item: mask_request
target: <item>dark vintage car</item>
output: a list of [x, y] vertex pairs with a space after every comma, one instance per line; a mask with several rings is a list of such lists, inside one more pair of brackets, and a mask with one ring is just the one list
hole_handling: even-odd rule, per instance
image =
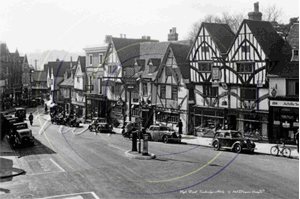
[[27, 119], [26, 118], [26, 110], [27, 109], [23, 108], [19, 107], [21, 108], [15, 108], [15, 117], [17, 117], [23, 120]]
[[10, 131], [8, 135], [7, 136], [8, 140], [12, 145], [13, 147], [17, 147], [27, 145], [34, 145], [34, 138], [32, 134], [32, 130], [30, 129], [28, 129], [28, 127], [27, 123], [21, 122], [19, 123], [15, 123], [11, 124]]
[[251, 140], [245, 137], [244, 137], [243, 133], [240, 132], [235, 130], [217, 130], [215, 134], [212, 142], [212, 146], [216, 149], [219, 150], [224, 149], [228, 149], [233, 150], [233, 151], [238, 153], [242, 151], [242, 150], [246, 150], [250, 152], [254, 152], [255, 148], [255, 143]]
[[165, 143], [172, 142], [181, 142], [181, 136], [174, 131], [174, 130], [167, 126], [153, 125], [151, 125], [146, 131], [150, 136], [149, 135], [149, 140], [158, 141], [162, 141]]

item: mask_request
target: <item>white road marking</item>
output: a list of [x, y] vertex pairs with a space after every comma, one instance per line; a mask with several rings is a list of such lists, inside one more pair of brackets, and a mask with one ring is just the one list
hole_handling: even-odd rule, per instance
[[60, 169], [64, 172], [66, 171], [61, 167], [53, 160], [50, 158], [51, 161]]
[[60, 198], [58, 197], [63, 198], [61, 197], [65, 198], [69, 196], [77, 196], [75, 195], [80, 196], [82, 194], [89, 194], [94, 195], [92, 196], [96, 199], [101, 199], [93, 192], [81, 192], [83, 193], [78, 193], [66, 194], [54, 196], [47, 197], [41, 198], [39, 199], [47, 199], [56, 198]]

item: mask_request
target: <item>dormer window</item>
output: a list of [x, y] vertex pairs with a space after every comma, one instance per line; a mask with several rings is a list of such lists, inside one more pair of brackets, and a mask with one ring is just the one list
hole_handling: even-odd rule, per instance
[[292, 61], [299, 61], [299, 49], [293, 49], [293, 54]]

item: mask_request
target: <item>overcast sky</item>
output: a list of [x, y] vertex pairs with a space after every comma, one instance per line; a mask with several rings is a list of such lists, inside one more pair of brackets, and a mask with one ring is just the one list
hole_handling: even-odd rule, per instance
[[[125, 1], [105, 0], [90, 1], [90, 0], [77, 1], [71, 0], [42, 0], [38, 1], [20, 0], [7, 0], [0, 3], [0, 41], [6, 42], [10, 52], [14, 52], [17, 48], [21, 54], [32, 52], [38, 50], [43, 51], [49, 49], [65, 50], [69, 52], [81, 52], [84, 47], [103, 43], [105, 35], [112, 35], [119, 38], [121, 34], [126, 34], [126, 38], [140, 38], [144, 35], [149, 35], [153, 39], [163, 41], [167, 41], [167, 35], [172, 27], [177, 27], [177, 32], [179, 35], [179, 40], [185, 39], [193, 23], [208, 14], [220, 14], [225, 11], [232, 13], [242, 13], [246, 14], [254, 9], [253, 4], [259, 0], [162, 0], [141, 1], [129, 0]], [[277, 8], [282, 8], [283, 14], [281, 18], [283, 23], [288, 23], [290, 17], [299, 17], [299, 0], [260, 0], [259, 5], [260, 10], [270, 5], [276, 4]]]

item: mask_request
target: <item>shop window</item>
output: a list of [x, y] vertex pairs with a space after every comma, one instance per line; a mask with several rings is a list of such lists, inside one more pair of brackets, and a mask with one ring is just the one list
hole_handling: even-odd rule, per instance
[[160, 85], [160, 95], [161, 99], [165, 99], [166, 97], [166, 86], [164, 85]]
[[200, 72], [211, 72], [212, 70], [212, 63], [198, 63], [198, 68]]
[[299, 96], [299, 80], [287, 80], [286, 86], [287, 85], [286, 91], [287, 91], [286, 95], [289, 96]]
[[257, 89], [255, 88], [241, 88], [241, 96], [242, 100], [256, 100], [257, 98]]
[[253, 68], [252, 63], [236, 63], [237, 68], [237, 72], [240, 73], [251, 73], [253, 72]]
[[176, 86], [172, 86], [172, 98], [173, 100], [177, 100], [178, 96], [178, 87]]

